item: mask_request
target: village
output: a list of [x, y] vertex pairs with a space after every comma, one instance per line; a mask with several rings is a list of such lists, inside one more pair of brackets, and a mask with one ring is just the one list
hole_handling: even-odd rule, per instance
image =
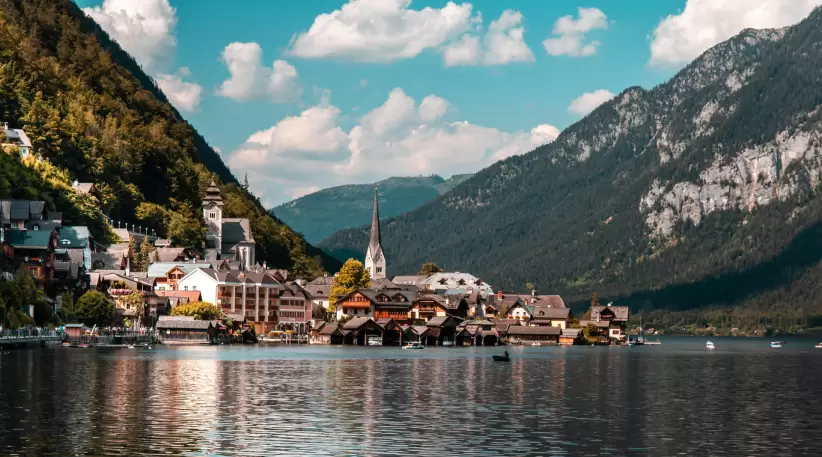
[[[520, 294], [498, 290], [470, 273], [436, 271], [387, 278], [388, 264], [382, 247], [378, 195], [375, 189], [371, 231], [364, 263], [351, 258], [352, 267], [367, 273], [367, 280], [342, 294], [331, 294], [337, 277], [328, 275], [307, 281], [281, 269], [273, 269], [256, 260], [254, 235], [248, 219], [223, 217], [223, 200], [219, 189], [213, 181], [203, 195], [202, 212], [206, 229], [206, 249], [178, 246], [139, 225], [107, 220], [118, 242], [104, 245], [95, 240], [88, 227], [64, 225], [62, 213], [47, 211], [45, 201], [0, 200], [0, 273], [7, 281], [26, 273], [43, 285], [45, 296], [55, 315], [63, 308], [63, 297], [79, 298], [92, 291], [114, 304], [115, 313], [99, 326], [152, 335], [159, 344], [208, 344], [231, 342], [272, 342], [374, 346], [399, 346], [414, 342], [426, 346], [491, 346], [504, 344], [557, 345], [625, 343], [629, 309], [623, 306], [593, 304], [584, 317], [576, 318], [559, 295]], [[80, 323], [64, 325], [66, 338], [85, 339], [99, 335], [99, 330]], [[24, 156], [32, 148], [24, 131], [3, 126], [7, 141], [13, 141]], [[73, 192], [91, 198], [98, 196], [94, 183], [73, 183]], [[187, 306], [212, 308], [216, 311], [180, 313]], [[36, 313], [32, 304], [29, 315]]]

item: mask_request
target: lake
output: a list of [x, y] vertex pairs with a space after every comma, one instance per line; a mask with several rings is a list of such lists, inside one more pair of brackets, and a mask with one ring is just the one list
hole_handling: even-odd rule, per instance
[[810, 340], [791, 340], [781, 349], [770, 349], [765, 339], [712, 338], [718, 349], [707, 352], [704, 338], [664, 338], [662, 347], [507, 347], [513, 359], [510, 363], [493, 362], [489, 356], [505, 348], [427, 348], [419, 352], [399, 349], [315, 346], [234, 346], [139, 349], [63, 349], [6, 350], [0, 353], [0, 455], [218, 455], [473, 455], [674, 456], [819, 455], [822, 442], [822, 351]]

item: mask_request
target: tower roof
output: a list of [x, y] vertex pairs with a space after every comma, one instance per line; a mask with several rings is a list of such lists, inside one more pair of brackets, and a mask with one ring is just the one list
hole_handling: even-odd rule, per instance
[[371, 229], [369, 243], [369, 249], [373, 254], [378, 256], [381, 249], [381, 241], [379, 217], [378, 204], [378, 188], [375, 186], [374, 195], [374, 202]]
[[222, 199], [220, 193], [220, 189], [216, 185], [215, 181], [212, 179], [210, 186], [206, 190], [206, 194], [203, 201], [203, 206], [207, 206], [210, 202], [214, 202], [218, 205], [222, 205]]

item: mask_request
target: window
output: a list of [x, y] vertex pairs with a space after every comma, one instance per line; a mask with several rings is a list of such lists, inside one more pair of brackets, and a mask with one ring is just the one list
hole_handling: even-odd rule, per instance
[[188, 291], [188, 286], [184, 286], [184, 290], [187, 291]]
[[38, 231], [40, 228], [39, 224], [34, 224], [32, 228], [34, 231]]
[[197, 286], [192, 286], [192, 290], [196, 291], [197, 290]]
[[216, 219], [217, 215], [216, 217], [216, 212], [210, 212], [209, 214], [209, 218], [212, 219]]
[[381, 273], [382, 271], [382, 267], [376, 267], [376, 271], [377, 273]]

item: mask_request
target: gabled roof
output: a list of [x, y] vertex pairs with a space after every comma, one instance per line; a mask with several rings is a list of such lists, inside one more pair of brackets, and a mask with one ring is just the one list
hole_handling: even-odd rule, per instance
[[340, 329], [337, 325], [329, 323], [322, 327], [319, 331], [319, 335], [326, 336], [337, 335], [341, 335], [342, 333]]
[[159, 262], [172, 262], [176, 260], [180, 257], [185, 257], [185, 248], [175, 248], [161, 247], [156, 249], [157, 258]]
[[5, 230], [5, 242], [14, 248], [31, 249], [48, 249], [49, 240], [50, 236], [50, 232], [46, 231], [12, 230]]
[[629, 316], [629, 307], [625, 306], [615, 306], [609, 305], [607, 306], [597, 306], [591, 307], [591, 313], [592, 317], [598, 314], [607, 309], [610, 309], [614, 314], [614, 321], [627, 321]]
[[245, 218], [223, 218], [222, 235], [222, 243], [234, 245], [241, 242], [246, 242], [253, 243], [254, 239], [251, 231], [249, 219]]
[[370, 321], [374, 325], [378, 325], [374, 320], [369, 317], [354, 317], [343, 325], [343, 330], [351, 331], [358, 330], [364, 326], [368, 325]]
[[210, 267], [210, 263], [170, 262], [155, 262], [148, 267], [147, 276], [151, 278], [155, 278], [166, 277], [167, 274], [176, 267], [180, 268], [183, 272], [186, 275], [199, 268], [201, 269]]
[[426, 327], [457, 327], [463, 320], [453, 316], [436, 316], [429, 319], [426, 323]]
[[404, 276], [396, 276], [392, 278], [392, 282], [397, 285], [401, 284], [408, 285], [420, 285], [428, 277], [424, 275], [406, 275]]
[[316, 278], [308, 283], [308, 285], [314, 286], [315, 285], [324, 285], [329, 287], [334, 284], [333, 283], [334, 279], [335, 278], [327, 276], [324, 276]]
[[508, 329], [508, 336], [527, 335], [544, 335], [557, 336], [561, 334], [562, 330], [560, 327], [545, 326], [543, 327], [521, 326], [510, 326]]
[[93, 183], [77, 183], [73, 185], [73, 187], [78, 193], [83, 194], [87, 194], [91, 192], [94, 188], [95, 187]]
[[554, 308], [546, 306], [538, 305], [534, 307], [533, 314], [531, 315], [531, 319], [536, 321], [541, 320], [567, 320], [570, 316], [570, 308]]
[[380, 289], [398, 289], [397, 285], [393, 283], [393, 282], [386, 278], [382, 278], [378, 279], [371, 279], [371, 289], [379, 290]]
[[325, 299], [329, 297], [331, 285], [315, 284], [310, 283], [303, 288], [311, 295], [312, 299]]
[[192, 317], [186, 316], [160, 316], [156, 326], [157, 329], [181, 329], [204, 330], [216, 325], [217, 321], [207, 320], [196, 320]]
[[158, 290], [154, 292], [159, 296], [164, 297], [183, 297], [187, 298], [189, 302], [195, 302], [200, 301], [201, 297], [200, 291], [191, 291], [169, 290]]
[[582, 329], [568, 328], [562, 330], [561, 336], [566, 337], [570, 337], [575, 338], [579, 337], [581, 332], [582, 332]]

